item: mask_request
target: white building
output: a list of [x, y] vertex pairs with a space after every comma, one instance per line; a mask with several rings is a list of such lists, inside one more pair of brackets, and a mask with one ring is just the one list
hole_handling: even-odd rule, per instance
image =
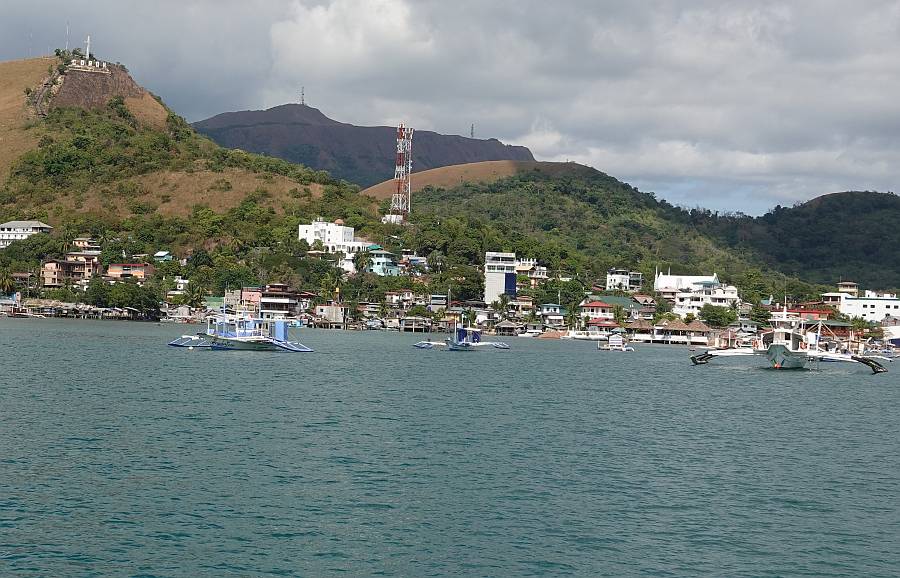
[[841, 291], [822, 294], [824, 304], [837, 308], [839, 312], [852, 318], [858, 317], [870, 322], [880, 322], [890, 316], [896, 317], [900, 316], [900, 301], [896, 294], [882, 293], [866, 290], [863, 295], [858, 297], [848, 292]]
[[665, 274], [657, 272], [654, 283], [654, 291], [661, 294], [662, 297], [673, 302], [678, 292], [691, 291], [694, 285], [700, 283], [710, 283], [719, 284], [717, 274], [709, 275], [692, 276]]
[[7, 248], [12, 242], [25, 239], [37, 233], [48, 233], [54, 228], [40, 221], [10, 221], [5, 223], [0, 224], [0, 249]]
[[608, 270], [606, 277], [606, 291], [614, 291], [618, 290], [622, 291], [631, 292], [639, 291], [642, 287], [643, 281], [642, 273], [620, 268], [613, 268]]
[[343, 221], [339, 219], [332, 223], [318, 219], [308, 225], [298, 225], [298, 238], [305, 241], [312, 247], [316, 241], [320, 241], [325, 251], [329, 253], [343, 253], [344, 257], [340, 264], [341, 268], [348, 273], [355, 273], [355, 266], [352, 259], [356, 253], [366, 250], [372, 243], [355, 239], [353, 227], [344, 226]]
[[691, 288], [687, 290], [679, 291], [675, 294], [672, 312], [682, 318], [689, 314], [699, 317], [700, 310], [706, 305], [730, 308], [740, 303], [738, 291], [735, 286], [706, 281], [693, 284]]
[[485, 285], [484, 302], [489, 305], [499, 299], [500, 295], [505, 294], [515, 298], [516, 292], [516, 258], [515, 253], [495, 252], [485, 252]]

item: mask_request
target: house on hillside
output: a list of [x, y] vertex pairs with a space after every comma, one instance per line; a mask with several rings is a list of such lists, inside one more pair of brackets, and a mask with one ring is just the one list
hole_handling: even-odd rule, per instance
[[588, 301], [587, 300], [579, 305], [579, 313], [582, 318], [586, 320], [603, 319], [611, 320], [614, 319], [614, 306], [603, 301], [596, 300]]
[[0, 249], [6, 248], [13, 242], [26, 239], [34, 234], [43, 233], [49, 233], [54, 228], [40, 221], [9, 221], [4, 223], [0, 224]]

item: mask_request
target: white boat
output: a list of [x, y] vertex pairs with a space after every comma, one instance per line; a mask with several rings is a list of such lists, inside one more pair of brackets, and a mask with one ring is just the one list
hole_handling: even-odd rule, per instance
[[531, 338], [535, 337], [539, 337], [542, 335], [543, 331], [539, 329], [530, 329], [518, 334], [517, 337], [527, 337]]
[[705, 364], [715, 357], [765, 356], [772, 369], [802, 369], [817, 361], [858, 363], [866, 365], [875, 373], [882, 373], [888, 371], [878, 360], [892, 360], [879, 355], [855, 355], [851, 353], [824, 349], [820, 346], [823, 323], [810, 321], [788, 313], [785, 307], [782, 311], [773, 313], [770, 321], [772, 328], [752, 341], [752, 346], [726, 349], [712, 349], [698, 355], [691, 356], [691, 360], [696, 366]]
[[459, 327], [454, 329], [453, 333], [442, 342], [427, 340], [420, 341], [413, 345], [415, 347], [419, 349], [433, 349], [436, 347], [446, 347], [448, 351], [476, 351], [481, 348], [486, 347], [498, 349], [510, 349], [509, 345], [503, 342], [481, 341], [481, 331], [476, 328], [467, 328]]
[[255, 318], [245, 313], [230, 315], [223, 313], [207, 318], [207, 330], [194, 336], [184, 335], [170, 342], [170, 346], [193, 348], [207, 348], [215, 350], [276, 351], [301, 352], [312, 352], [312, 349], [299, 342], [288, 340], [289, 319], [266, 320]]
[[608, 333], [603, 333], [595, 331], [569, 329], [566, 334], [559, 338], [564, 339], [583, 340], [590, 341], [601, 341], [607, 339], [609, 335]]

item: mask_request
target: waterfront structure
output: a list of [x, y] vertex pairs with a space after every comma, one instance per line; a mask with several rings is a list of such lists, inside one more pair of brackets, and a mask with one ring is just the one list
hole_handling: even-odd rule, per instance
[[298, 301], [297, 294], [284, 284], [268, 284], [261, 290], [259, 300], [259, 317], [262, 319], [282, 319], [294, 316], [298, 311]]
[[48, 233], [54, 228], [40, 221], [27, 220], [29, 221], [11, 221], [0, 224], [0, 249], [6, 248], [13, 242], [26, 239], [34, 234], [43, 233]]
[[718, 284], [719, 280], [717, 274], [709, 275], [697, 275], [693, 276], [665, 274], [657, 272], [654, 282], [654, 291], [662, 295], [662, 297], [670, 301], [674, 301], [677, 293], [684, 291], [689, 291], [695, 285], [699, 283], [711, 283]]
[[347, 319], [349, 315], [349, 308], [344, 304], [332, 302], [332, 303], [316, 305], [314, 310], [315, 316], [314, 322], [317, 327], [329, 329], [341, 329], [345, 328]]
[[605, 289], [608, 291], [616, 291], [635, 292], [640, 290], [643, 284], [643, 277], [642, 273], [621, 268], [612, 268], [607, 271]]
[[579, 305], [579, 313], [582, 318], [589, 321], [596, 320], [610, 320], [614, 319], [614, 305], [598, 300], [586, 301]]
[[121, 263], [117, 264], [110, 264], [107, 270], [106, 276], [114, 281], [132, 278], [139, 281], [143, 281], [150, 277], [155, 272], [155, 268], [150, 263]]
[[736, 286], [707, 281], [694, 283], [689, 289], [679, 291], [675, 294], [672, 312], [682, 318], [690, 314], [698, 317], [701, 309], [706, 305], [711, 305], [719, 307], [735, 307], [740, 301]]
[[499, 300], [500, 295], [506, 294], [511, 297], [516, 297], [516, 253], [500, 252], [485, 252], [485, 282], [484, 303], [489, 305], [494, 302]]
[[347, 273], [355, 273], [355, 266], [352, 259], [357, 253], [368, 249], [373, 245], [367, 241], [355, 239], [354, 235], [355, 231], [353, 227], [345, 226], [341, 218], [331, 223], [319, 218], [308, 225], [302, 224], [298, 226], [298, 239], [306, 241], [311, 248], [318, 241], [326, 253], [343, 253], [343, 258], [338, 265]]
[[546, 303], [541, 305], [540, 312], [540, 316], [542, 321], [545, 326], [556, 327], [561, 327], [565, 325], [565, 316], [567, 312], [566, 309], [559, 304], [555, 303]]
[[856, 296], [850, 292], [839, 291], [822, 294], [824, 304], [835, 308], [842, 314], [852, 318], [858, 317], [870, 322], [880, 322], [889, 316], [900, 316], [900, 299], [896, 294], [866, 290], [862, 296]]

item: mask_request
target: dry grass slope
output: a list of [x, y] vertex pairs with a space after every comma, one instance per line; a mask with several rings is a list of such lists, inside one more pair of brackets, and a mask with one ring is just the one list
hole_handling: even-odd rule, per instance
[[37, 135], [24, 130], [28, 117], [24, 89], [37, 87], [47, 76], [48, 66], [55, 65], [56, 58], [36, 58], [32, 59], [0, 62], [0, 183], [5, 181], [13, 164], [21, 155], [35, 147], [37, 143]]
[[[574, 170], [593, 170], [574, 163], [543, 162], [537, 161], [505, 161], [488, 161], [455, 165], [437, 168], [412, 174], [411, 184], [413, 192], [417, 192], [428, 186], [440, 188], [448, 188], [460, 185], [466, 182], [477, 182], [488, 183], [524, 172], [537, 170], [549, 175], [553, 175]], [[395, 189], [394, 180], [389, 180], [365, 189], [362, 193], [378, 199], [390, 198]]]

